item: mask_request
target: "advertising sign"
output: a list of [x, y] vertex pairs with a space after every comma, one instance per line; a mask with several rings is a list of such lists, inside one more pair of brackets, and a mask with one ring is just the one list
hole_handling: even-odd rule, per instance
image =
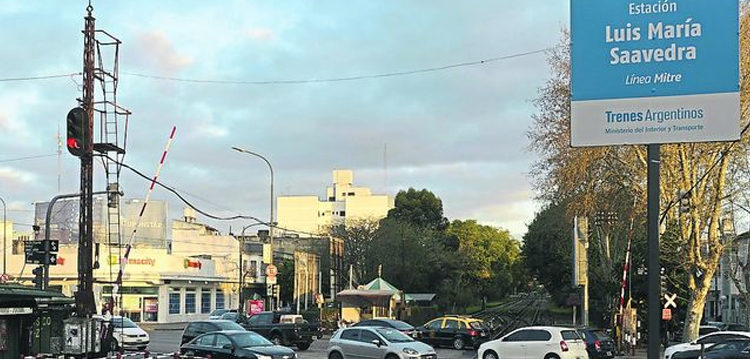
[[248, 314], [253, 315], [258, 314], [264, 311], [265, 309], [264, 305], [265, 305], [264, 301], [262, 300], [251, 300], [250, 299], [248, 308], [250, 309], [250, 313]]
[[649, 144], [738, 140], [739, 136], [739, 2], [735, 0], [655, 0], [643, 1], [621, 0], [571, 0], [571, 145], [575, 147], [632, 144]]

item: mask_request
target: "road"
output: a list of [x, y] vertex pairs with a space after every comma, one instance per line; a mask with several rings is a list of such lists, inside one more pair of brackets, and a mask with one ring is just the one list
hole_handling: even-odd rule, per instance
[[[151, 342], [148, 349], [153, 353], [171, 353], [178, 350], [182, 331], [180, 330], [152, 330], [147, 332], [149, 333]], [[307, 351], [297, 351], [299, 359], [325, 359], [328, 341], [324, 339], [315, 341]], [[471, 350], [459, 351], [446, 349], [438, 349], [438, 359], [472, 359], [475, 355], [477, 351]]]

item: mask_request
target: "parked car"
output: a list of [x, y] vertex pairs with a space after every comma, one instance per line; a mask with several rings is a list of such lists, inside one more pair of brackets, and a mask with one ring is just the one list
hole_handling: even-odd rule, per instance
[[534, 358], [587, 359], [588, 355], [585, 343], [576, 330], [572, 328], [554, 327], [525, 327], [514, 331], [497, 340], [490, 341], [480, 345], [478, 352], [478, 359], [523, 358]]
[[482, 343], [489, 340], [489, 330], [482, 320], [474, 318], [457, 316], [446, 316], [434, 319], [422, 326], [418, 328], [420, 340], [435, 347], [444, 346], [449, 346], [457, 350], [461, 350], [470, 347], [477, 347]]
[[209, 314], [209, 320], [216, 320], [221, 319], [221, 316], [226, 313], [231, 312], [235, 312], [238, 310], [222, 309], [216, 309]]
[[191, 322], [184, 328], [180, 344], [184, 344], [203, 334], [216, 331], [231, 330], [246, 330], [241, 326], [233, 321], [223, 320], [206, 320], [202, 321], [197, 321]]
[[115, 349], [134, 350], [145, 350], [149, 344], [150, 340], [148, 333], [142, 329], [135, 323], [126, 317], [114, 316], [111, 319], [113, 330], [114, 345]]
[[180, 347], [180, 354], [192, 357], [209, 357], [219, 359], [228, 359], [232, 358], [251, 359], [284, 358], [291, 359], [296, 358], [294, 351], [289, 348], [275, 345], [261, 336], [255, 333], [242, 330], [230, 331], [224, 331], [207, 333], [199, 336]]
[[296, 320], [291, 323], [281, 323], [282, 313], [269, 311], [256, 314], [246, 319], [241, 317], [237, 319], [239, 324], [246, 329], [257, 333], [272, 341], [275, 345], [294, 345], [301, 350], [307, 350], [315, 339], [323, 337], [319, 325], [312, 324], [303, 319], [300, 323]]
[[437, 359], [437, 354], [431, 346], [415, 340], [396, 329], [390, 328], [364, 326], [337, 330], [329, 341], [328, 354], [328, 359], [371, 358], [381, 359], [386, 358], [406, 358]]
[[582, 336], [586, 344], [586, 348], [590, 359], [609, 358], [613, 358], [615, 353], [615, 343], [613, 339], [606, 334], [602, 330], [586, 328], [578, 331]]
[[750, 339], [740, 339], [738, 340], [731, 340], [717, 344], [706, 350], [702, 358], [705, 359], [750, 359]]
[[405, 322], [399, 320], [385, 319], [373, 319], [371, 320], [365, 320], [357, 323], [352, 327], [361, 327], [365, 326], [370, 327], [379, 327], [390, 328], [398, 330], [404, 334], [413, 338], [418, 339], [419, 337], [419, 331], [413, 326]]
[[231, 321], [238, 322], [240, 318], [239, 313], [235, 311], [230, 311], [223, 314], [218, 318], [221, 320], [227, 320]]
[[703, 325], [699, 327], [699, 336], [700, 336], [720, 331], [722, 331], [722, 329], [716, 326], [710, 325]]
[[730, 323], [732, 324], [728, 324], [725, 330], [730, 331], [743, 331], [745, 332], [750, 331], [750, 328], [742, 324], [734, 323]]
[[701, 345], [703, 345], [704, 349], [708, 349], [714, 345], [731, 340], [739, 339], [750, 338], [750, 333], [746, 332], [717, 331], [701, 336], [694, 341], [687, 343], [676, 344], [665, 349], [664, 356], [665, 359], [676, 359], [697, 358], [700, 354]]

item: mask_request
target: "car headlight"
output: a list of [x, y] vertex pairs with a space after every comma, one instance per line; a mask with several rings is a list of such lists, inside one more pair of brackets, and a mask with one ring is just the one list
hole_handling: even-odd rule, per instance
[[262, 355], [257, 355], [257, 358], [260, 359], [274, 359], [270, 356]]
[[409, 355], [411, 355], [415, 356], [419, 354], [419, 352], [411, 348], [405, 348], [404, 347], [403, 352]]

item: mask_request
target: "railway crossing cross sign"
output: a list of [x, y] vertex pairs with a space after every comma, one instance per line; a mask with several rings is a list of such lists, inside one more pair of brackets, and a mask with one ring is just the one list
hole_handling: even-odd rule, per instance
[[665, 301], [664, 308], [667, 309], [671, 307], [672, 307], [676, 309], [677, 307], [675, 300], [676, 300], [677, 294], [671, 294], [673, 295], [665, 294], [664, 293], [664, 298], [666, 302]]

